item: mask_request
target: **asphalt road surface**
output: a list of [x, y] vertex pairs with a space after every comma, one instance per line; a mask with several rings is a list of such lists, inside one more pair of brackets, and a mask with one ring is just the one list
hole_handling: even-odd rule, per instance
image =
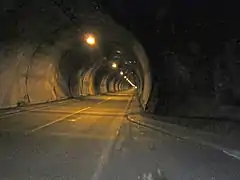
[[122, 93], [100, 96], [95, 96], [83, 99], [75, 99], [40, 105], [26, 108], [24, 111], [8, 111], [0, 112], [0, 179], [21, 180], [34, 179], [47, 180], [51, 179], [62, 180], [132, 180], [138, 179], [171, 180], [240, 180], [240, 161], [219, 151], [203, 146], [171, 137], [144, 127], [139, 126], [130, 122], [126, 119], [126, 115], [129, 103], [132, 97], [131, 91]]

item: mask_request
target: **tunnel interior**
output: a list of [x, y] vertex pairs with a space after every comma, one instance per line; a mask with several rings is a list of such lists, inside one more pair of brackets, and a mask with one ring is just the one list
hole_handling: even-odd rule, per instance
[[[43, 0], [44, 1], [31, 0], [24, 2], [12, 0], [2, 0], [0, 4], [0, 18], [2, 25], [0, 32], [0, 108], [15, 106], [19, 104], [30, 104], [56, 100], [64, 98], [93, 95], [110, 92], [114, 92], [136, 86], [136, 93], [142, 108], [146, 111], [162, 115], [193, 116], [213, 116], [226, 107], [238, 107], [240, 103], [239, 68], [239, 31], [232, 20], [235, 13], [222, 14], [220, 8], [216, 9], [214, 3], [204, 1], [201, 6], [186, 6], [186, 4], [175, 1], [143, 2], [124, 2], [118, 3], [106, 0], [98, 1], [85, 0], [81, 1]], [[86, 38], [90, 35], [94, 37], [94, 44], [88, 43]], [[220, 6], [225, 10], [230, 9], [230, 5]], [[117, 68], [111, 66], [116, 63]], [[233, 8], [233, 12], [238, 12]]]
[[[2, 1], [0, 7], [2, 7], [0, 16], [5, 23], [4, 27], [1, 31], [0, 68], [0, 108], [15, 106], [21, 104], [29, 104], [56, 100], [64, 98], [93, 95], [124, 90], [135, 86], [129, 84], [128, 80], [132, 82], [138, 87], [139, 97], [145, 106], [150, 95], [151, 81], [148, 59], [141, 45], [133, 35], [124, 28], [116, 23], [110, 16], [103, 13], [100, 7], [90, 1], [80, 1], [76, 2], [70, 6], [62, 1], [33, 1], [35, 0], [24, 3]], [[88, 44], [87, 39], [90, 36], [94, 38], [94, 44]], [[146, 81], [148, 81], [148, 87], [143, 88]], [[111, 67], [114, 63], [118, 67]], [[141, 54], [135, 54], [141, 51]]]

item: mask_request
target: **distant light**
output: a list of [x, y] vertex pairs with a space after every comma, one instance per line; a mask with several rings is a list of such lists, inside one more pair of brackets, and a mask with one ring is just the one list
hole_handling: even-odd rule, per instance
[[120, 73], [120, 75], [123, 75], [124, 74], [122, 70]]
[[135, 86], [135, 89], [137, 89], [137, 86]]
[[117, 68], [117, 64], [116, 63], [112, 63], [112, 68]]
[[119, 50], [115, 51], [118, 53], [121, 53], [121, 51]]
[[124, 76], [125, 79], [128, 77]]
[[135, 88], [137, 86], [131, 82], [128, 78], [126, 78], [126, 82], [127, 80], [128, 82], [131, 86]]
[[87, 43], [87, 44], [92, 45], [94, 45], [96, 42], [95, 37], [93, 35], [89, 34], [88, 35], [87, 34], [85, 39]]

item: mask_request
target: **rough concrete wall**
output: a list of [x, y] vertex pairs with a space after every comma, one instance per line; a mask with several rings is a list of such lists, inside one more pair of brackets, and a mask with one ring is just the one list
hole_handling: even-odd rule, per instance
[[4, 24], [1, 31], [0, 44], [0, 108], [5, 107], [14, 106], [18, 103], [32, 103], [43, 102], [56, 99], [67, 96], [66, 91], [67, 86], [58, 72], [58, 68], [55, 60], [59, 59], [59, 54], [53, 54], [49, 52], [45, 53], [40, 53], [39, 50], [45, 43], [51, 44], [51, 40], [55, 39], [56, 31], [65, 24], [70, 24], [69, 20], [63, 15], [63, 13], [56, 8], [52, 6], [51, 2], [47, 1], [29, 1], [25, 3], [21, 3], [23, 5], [20, 9], [20, 4], [16, 1], [12, 1], [2, 0], [0, 8], [0, 18]]
[[[14, 105], [19, 101], [24, 99], [25, 92], [26, 90], [24, 74], [26, 73], [26, 69], [28, 62], [25, 57], [21, 52], [20, 47], [16, 48], [17, 45], [13, 46], [13, 45], [10, 46], [5, 48], [0, 51], [1, 55], [0, 56], [1, 60], [0, 67], [0, 106], [3, 107]], [[11, 51], [12, 47], [16, 51]], [[28, 50], [31, 52], [31, 49]]]
[[120, 91], [119, 86], [120, 81], [119, 80], [115, 82], [115, 88], [114, 86], [115, 91]]
[[96, 62], [93, 66], [89, 79], [91, 86], [90, 85], [92, 93], [93, 94], [97, 94], [101, 93], [102, 89], [103, 91], [107, 91], [106, 87], [105, 89], [104, 87], [105, 85], [101, 83], [104, 83], [104, 81], [103, 81], [105, 77], [104, 76], [102, 72], [100, 71], [103, 66], [101, 65], [104, 65], [104, 62], [100, 61], [98, 62]]
[[143, 83], [143, 87], [139, 90], [140, 92], [140, 100], [144, 109], [145, 109], [149, 99], [152, 87], [151, 76], [149, 64], [149, 61], [143, 48], [139, 42], [135, 41], [133, 46], [133, 50], [139, 61], [143, 70], [143, 77], [144, 75]]
[[94, 80], [94, 67], [90, 68], [89, 68], [84, 75], [83, 80], [83, 87], [82, 94], [85, 95], [95, 95], [95, 90], [93, 82]]
[[100, 93], [106, 93], [108, 91], [107, 86], [107, 80], [108, 76], [104, 76], [101, 82], [100, 89]]
[[79, 96], [83, 95], [83, 91], [84, 79], [84, 74], [86, 70], [86, 69], [83, 68], [79, 70], [78, 73], [77, 77], [78, 81], [78, 86], [75, 88], [77, 88], [76, 91], [77, 94], [75, 95], [81, 95]]
[[57, 71], [56, 70], [52, 60], [51, 59], [46, 57], [45, 59], [40, 58], [42, 59], [37, 60], [33, 63], [28, 75], [29, 76], [27, 85], [28, 93], [30, 100], [31, 103], [35, 103], [43, 101], [47, 101], [59, 99], [61, 97], [66, 97], [66, 95], [62, 93], [62, 88], [59, 86], [58, 81], [60, 77], [59, 76]]
[[15, 106], [19, 102], [32, 103], [36, 103], [51, 100], [55, 100], [61, 97], [65, 97], [66, 96], [63, 92], [59, 82], [61, 78], [57, 72], [55, 62], [52, 58], [45, 55], [39, 56], [32, 56], [35, 50], [35, 46], [27, 43], [23, 44], [15, 43], [4, 47], [0, 52], [0, 107], [4, 107]]
[[109, 83], [109, 92], [115, 92], [115, 83], [116, 79], [114, 77]]

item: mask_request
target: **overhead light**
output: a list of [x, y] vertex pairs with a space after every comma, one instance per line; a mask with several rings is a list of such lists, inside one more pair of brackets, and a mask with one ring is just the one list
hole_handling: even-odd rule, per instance
[[119, 50], [115, 51], [118, 53], [121, 53], [121, 51]]
[[120, 75], [123, 75], [124, 74], [122, 70], [120, 73]]
[[124, 76], [125, 79], [128, 77]]
[[87, 35], [86, 36], [85, 40], [87, 44], [91, 45], [95, 45], [96, 41], [95, 37], [93, 35], [89, 34]]
[[117, 64], [115, 62], [113, 63], [112, 64], [112, 68], [117, 68]]
[[127, 77], [126, 79], [131, 86], [135, 88], [136, 88], [136, 85], [131, 82]]

